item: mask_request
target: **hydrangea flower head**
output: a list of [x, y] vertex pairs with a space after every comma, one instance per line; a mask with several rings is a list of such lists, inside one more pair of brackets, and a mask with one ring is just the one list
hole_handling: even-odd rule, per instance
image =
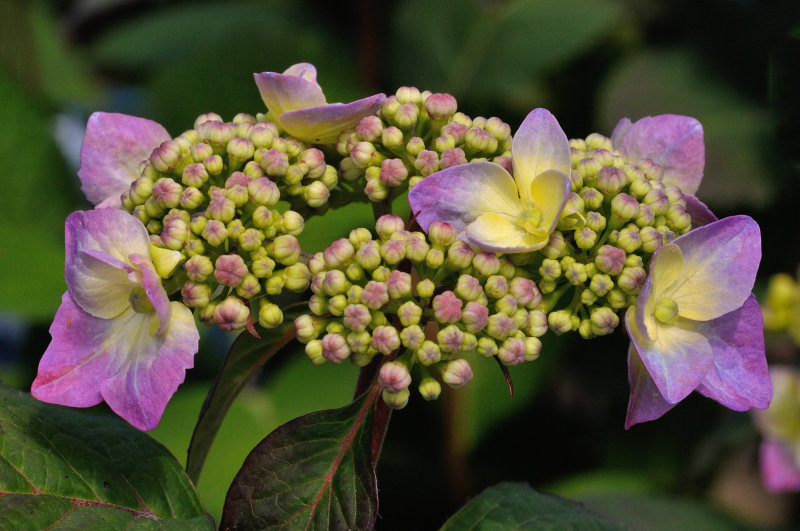
[[512, 253], [533, 251], [546, 246], [562, 212], [570, 191], [569, 176], [571, 166], [569, 142], [554, 116], [546, 109], [535, 109], [525, 119], [514, 136], [511, 149], [513, 176], [500, 165], [482, 160], [451, 167], [433, 174], [416, 184], [409, 193], [409, 202], [419, 224], [426, 230], [437, 219], [454, 225], [461, 239], [466, 239], [487, 251]]
[[281, 74], [273, 72], [254, 73], [255, 80], [262, 99], [278, 124], [291, 135], [301, 140], [313, 143], [324, 144], [335, 142], [340, 132], [346, 129], [354, 128], [364, 116], [374, 114], [381, 106], [386, 98], [384, 94], [378, 94], [346, 104], [340, 103], [328, 104], [321, 87], [316, 83], [316, 68], [308, 63], [298, 63], [290, 67]]
[[185, 369], [192, 367], [199, 337], [191, 311], [181, 303], [170, 301], [150, 257], [150, 242], [145, 227], [135, 218], [122, 210], [105, 208], [91, 211], [71, 213], [66, 222], [66, 259], [65, 276], [68, 287], [50, 330], [52, 340], [40, 362], [37, 376], [32, 385], [32, 395], [42, 401], [77, 407], [89, 407], [104, 401], [119, 415], [139, 429], [150, 430], [157, 425], [168, 401], [185, 378]]
[[748, 216], [733, 216], [695, 229], [657, 250], [652, 257], [649, 274], [635, 304], [626, 312], [626, 325], [632, 344], [629, 353], [629, 381], [631, 390], [626, 427], [659, 417], [694, 390], [717, 401], [731, 409], [740, 411], [767, 407], [772, 395], [772, 388], [767, 370], [760, 308], [751, 292], [761, 255], [759, 226]]
[[80, 157], [81, 167], [78, 174], [82, 184], [81, 188], [89, 201], [100, 207], [121, 207], [120, 194], [128, 190], [132, 182], [139, 176], [140, 164], [149, 158], [153, 150], [163, 142], [172, 139], [165, 128], [153, 121], [129, 115], [114, 113], [95, 112], [90, 116], [81, 148]]

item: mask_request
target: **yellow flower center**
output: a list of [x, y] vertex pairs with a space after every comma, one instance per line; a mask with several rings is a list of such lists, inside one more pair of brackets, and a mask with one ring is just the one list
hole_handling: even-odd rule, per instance
[[154, 311], [154, 308], [145, 291], [142, 287], [136, 287], [131, 292], [129, 296], [129, 301], [133, 310], [138, 313], [149, 313]]
[[664, 324], [674, 324], [678, 318], [678, 304], [674, 299], [667, 297], [662, 297], [657, 301], [654, 313], [655, 319]]
[[542, 218], [542, 213], [534, 206], [529, 206], [517, 219], [515, 224], [529, 233], [535, 233], [539, 228]]

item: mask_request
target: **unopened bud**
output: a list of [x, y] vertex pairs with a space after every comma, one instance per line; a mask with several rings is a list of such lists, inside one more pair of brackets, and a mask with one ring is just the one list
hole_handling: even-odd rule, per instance
[[229, 296], [216, 306], [213, 311], [213, 318], [220, 329], [227, 331], [243, 329], [246, 325], [251, 310], [238, 298], [233, 296]]
[[390, 361], [384, 363], [379, 370], [378, 379], [379, 384], [387, 391], [391, 393], [396, 393], [407, 388], [411, 383], [411, 376], [407, 367], [403, 364], [397, 361]]
[[446, 362], [442, 369], [442, 380], [448, 385], [453, 388], [458, 388], [462, 387], [472, 379], [473, 375], [471, 368], [467, 360], [462, 358]]

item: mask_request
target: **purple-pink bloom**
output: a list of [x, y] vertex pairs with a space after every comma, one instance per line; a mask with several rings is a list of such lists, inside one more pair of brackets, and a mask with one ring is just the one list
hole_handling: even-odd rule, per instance
[[664, 184], [678, 186], [684, 193], [695, 194], [702, 180], [705, 161], [704, 138], [702, 125], [695, 118], [679, 115], [665, 114], [656, 116], [649, 116], [634, 122], [627, 118], [620, 120], [612, 133], [611, 140], [614, 147], [631, 162], [635, 164], [647, 158], [662, 168]]
[[266, 72], [254, 74], [255, 81], [263, 101], [282, 128], [295, 137], [306, 142], [325, 144], [335, 142], [338, 136], [343, 130], [355, 128], [364, 116], [375, 114], [387, 97], [383, 94], [378, 94], [346, 104], [338, 103], [328, 104], [321, 88], [316, 81], [316, 68], [308, 63], [300, 63], [291, 66], [281, 74], [273, 72]]
[[164, 127], [153, 121], [137, 117], [115, 113], [95, 112], [90, 116], [81, 148], [80, 157], [81, 167], [78, 174], [82, 184], [81, 188], [88, 200], [99, 207], [121, 207], [120, 195], [128, 190], [131, 184], [139, 175], [141, 162], [148, 160], [153, 150], [163, 142], [172, 139]]
[[751, 292], [761, 256], [760, 233], [757, 223], [747, 216], [733, 216], [695, 229], [657, 250], [652, 257], [649, 274], [635, 304], [626, 313], [626, 326], [632, 342], [628, 357], [630, 393], [626, 427], [659, 417], [694, 390], [736, 411], [767, 407], [773, 394], [765, 356], [761, 310]]
[[191, 311], [179, 302], [170, 302], [150, 257], [150, 243], [146, 229], [136, 218], [121, 210], [108, 208], [84, 212], [74, 212], [67, 219], [65, 228], [66, 252], [65, 278], [68, 287], [50, 329], [52, 340], [40, 362], [37, 376], [32, 385], [32, 395], [42, 401], [75, 407], [89, 407], [104, 401], [119, 415], [139, 429], [150, 430], [157, 425], [167, 403], [185, 377], [185, 370], [192, 367], [199, 337]]

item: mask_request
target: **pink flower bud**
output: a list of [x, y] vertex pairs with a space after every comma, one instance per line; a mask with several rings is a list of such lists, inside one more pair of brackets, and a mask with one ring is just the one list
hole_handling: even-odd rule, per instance
[[406, 366], [399, 362], [395, 361], [391, 361], [383, 364], [380, 369], [378, 377], [379, 383], [383, 388], [392, 393], [395, 393], [407, 388], [411, 382], [411, 376]]
[[416, 353], [417, 359], [424, 365], [430, 365], [441, 360], [441, 349], [437, 344], [429, 340], [424, 340], [420, 346]]
[[411, 275], [407, 273], [397, 270], [393, 270], [386, 281], [387, 289], [390, 299], [400, 299], [410, 295], [411, 293]]
[[451, 148], [449, 149], [445, 149], [442, 153], [440, 163], [440, 168], [445, 169], [454, 166], [466, 164], [467, 160], [464, 151], [460, 148]]
[[330, 269], [344, 267], [351, 262], [355, 254], [355, 250], [352, 243], [347, 239], [342, 238], [335, 241], [326, 248], [323, 252], [323, 257], [326, 267]]
[[389, 355], [401, 346], [401, 342], [396, 329], [392, 326], [387, 325], [383, 325], [375, 328], [372, 335], [371, 345], [384, 355]]
[[184, 167], [182, 175], [182, 183], [188, 186], [199, 188], [203, 186], [208, 179], [208, 174], [203, 163], [194, 163]]
[[497, 356], [503, 363], [505, 365], [513, 366], [524, 362], [526, 358], [526, 346], [524, 340], [516, 337], [509, 337], [503, 342], [498, 351]]
[[445, 93], [433, 93], [425, 101], [425, 108], [431, 118], [437, 120], [443, 120], [452, 116], [457, 110], [457, 101], [452, 95]]
[[214, 275], [218, 282], [228, 286], [235, 287], [239, 285], [242, 279], [248, 272], [248, 270], [241, 256], [234, 254], [229, 254], [218, 257], [215, 263]]
[[381, 165], [380, 178], [382, 182], [388, 186], [396, 187], [403, 183], [408, 178], [408, 171], [402, 160], [394, 158], [396, 159], [387, 159], [383, 161]]
[[437, 321], [443, 324], [455, 323], [461, 319], [461, 310], [463, 303], [453, 292], [448, 290], [434, 297], [432, 304], [434, 315]]
[[387, 285], [383, 282], [378, 282], [373, 280], [368, 282], [361, 293], [361, 300], [366, 306], [373, 310], [379, 310], [389, 299]]
[[361, 140], [368, 142], [375, 142], [379, 140], [384, 130], [382, 121], [378, 116], [370, 115], [362, 118], [355, 129], [356, 133]]
[[341, 334], [335, 333], [329, 333], [324, 336], [321, 341], [322, 353], [323, 357], [334, 363], [340, 363], [349, 357], [350, 353], [349, 347], [345, 339]]
[[213, 318], [219, 328], [226, 331], [237, 330], [245, 328], [250, 312], [249, 308], [238, 298], [233, 296], [229, 296], [217, 305], [214, 309], [213, 314]]
[[430, 240], [433, 245], [442, 248], [444, 248], [456, 241], [457, 233], [456, 229], [448, 223], [436, 219], [428, 228], [428, 235]]
[[378, 218], [375, 225], [376, 231], [382, 240], [389, 240], [393, 233], [404, 230], [405, 226], [403, 219], [397, 216], [387, 214]]
[[185, 305], [191, 308], [196, 308], [208, 305], [211, 292], [209, 287], [205, 284], [192, 282], [191, 281], [185, 283], [181, 290], [182, 299]]
[[439, 159], [438, 154], [434, 151], [424, 150], [423, 148], [417, 155], [414, 164], [414, 166], [422, 176], [427, 176], [432, 174], [439, 170]]
[[468, 243], [462, 240], [457, 240], [448, 247], [447, 256], [447, 260], [452, 267], [456, 269], [465, 269], [471, 265], [475, 253], [469, 245]]
[[463, 142], [466, 132], [468, 128], [463, 124], [456, 122], [451, 122], [443, 126], [439, 134], [451, 136], [455, 141], [457, 145]]
[[264, 171], [270, 176], [277, 177], [286, 175], [289, 166], [289, 162], [287, 154], [275, 148], [272, 148], [263, 153], [259, 161], [258, 161]]
[[618, 275], [623, 269], [625, 261], [627, 255], [625, 251], [617, 247], [609, 245], [603, 245], [598, 251], [598, 253], [595, 259], [595, 264], [600, 271], [613, 275]]
[[491, 154], [497, 150], [498, 146], [498, 141], [492, 134], [485, 130], [477, 127], [473, 127], [468, 129], [465, 135], [465, 143], [467, 148], [473, 152]]
[[448, 385], [453, 388], [458, 388], [462, 387], [472, 379], [473, 375], [471, 368], [466, 359], [461, 359], [451, 360], [444, 365], [442, 372], [442, 380]]
[[380, 254], [386, 264], [391, 265], [396, 265], [405, 258], [406, 252], [406, 245], [405, 241], [396, 239], [392, 239], [383, 242], [380, 247]]
[[150, 162], [155, 169], [161, 172], [169, 172], [180, 163], [182, 156], [182, 150], [180, 144], [173, 140], [166, 140], [159, 145], [150, 155]]
[[255, 148], [254, 144], [248, 138], [234, 137], [227, 144], [226, 149], [230, 158], [242, 161], [250, 159], [253, 155]]
[[371, 321], [372, 317], [369, 308], [362, 304], [350, 304], [343, 310], [343, 325], [352, 330], [358, 332], [364, 331]]

